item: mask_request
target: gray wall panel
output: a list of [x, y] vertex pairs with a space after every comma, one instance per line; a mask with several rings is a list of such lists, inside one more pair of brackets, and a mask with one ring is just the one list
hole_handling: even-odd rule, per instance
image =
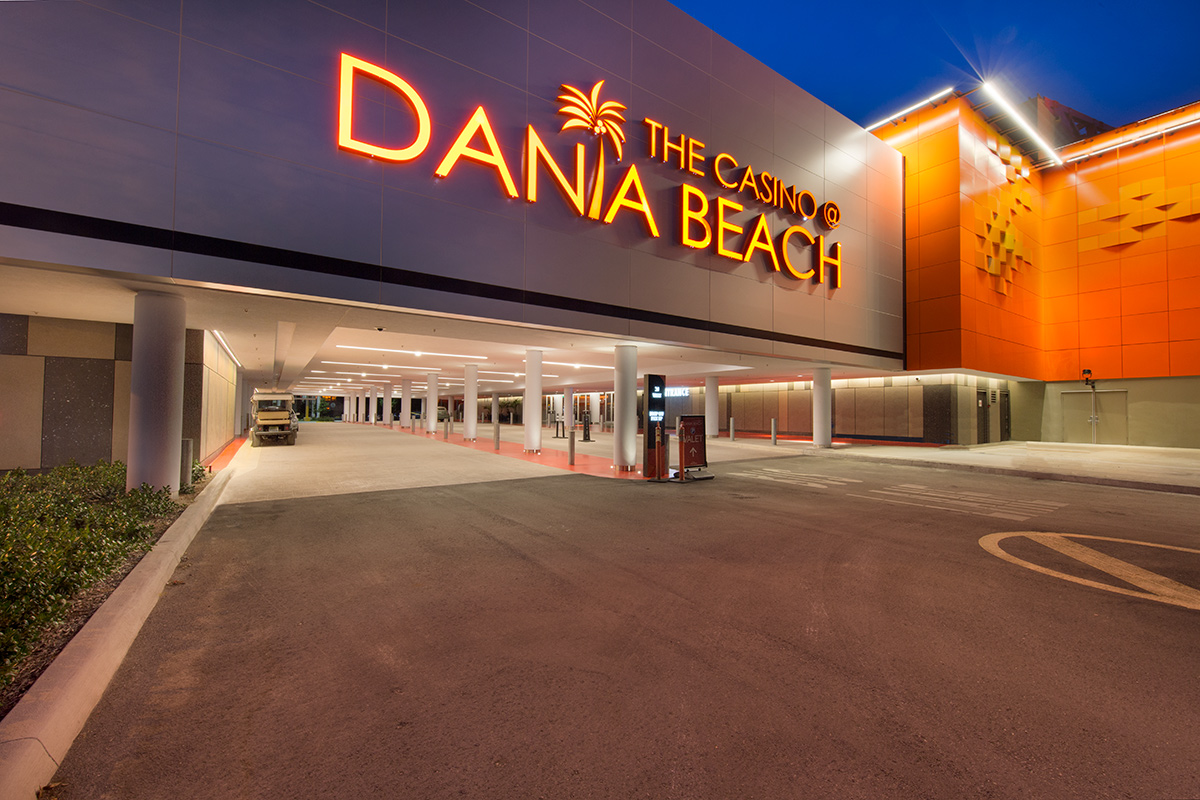
[[107, 460], [111, 457], [113, 424], [114, 368], [113, 360], [81, 358], [47, 357], [45, 361], [45, 385], [42, 412], [42, 468], [61, 465], [72, 459], [89, 466], [99, 460]]

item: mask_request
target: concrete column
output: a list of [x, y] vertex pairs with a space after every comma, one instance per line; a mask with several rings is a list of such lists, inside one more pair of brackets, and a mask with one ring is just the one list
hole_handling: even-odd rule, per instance
[[632, 345], [619, 345], [614, 348], [615, 357], [614, 406], [614, 465], [621, 471], [633, 471], [637, 466], [637, 347]]
[[407, 428], [411, 427], [411, 413], [412, 381], [404, 378], [401, 382], [400, 424], [401, 428]]
[[541, 451], [541, 444], [543, 411], [542, 406], [542, 350], [526, 350], [525, 386], [523, 402], [524, 448], [525, 452]]
[[438, 377], [436, 373], [429, 373], [427, 376], [427, 385], [425, 402], [424, 406], [425, 426], [426, 432], [433, 434], [437, 429], [437, 408], [438, 388], [437, 381]]
[[136, 488], [145, 483], [155, 488], [169, 487], [173, 497], [180, 489], [180, 476], [186, 325], [186, 303], [181, 296], [145, 291], [135, 295], [131, 373], [131, 390], [127, 464], [127, 489]]
[[563, 413], [565, 429], [564, 433], [569, 436], [574, 427], [574, 394], [573, 387], [567, 387], [564, 392]]
[[831, 447], [832, 426], [831, 413], [831, 370], [827, 367], [819, 367], [814, 370], [812, 406], [813, 412], [813, 436], [814, 446], [825, 448]]
[[387, 427], [391, 428], [393, 425], [392, 402], [393, 398], [393, 386], [389, 384], [383, 389], [383, 403], [382, 414]]
[[370, 424], [375, 425], [377, 421], [377, 417], [378, 399], [379, 391], [378, 387], [372, 386], [369, 391], [369, 399], [368, 420]]
[[478, 403], [478, 365], [468, 365], [464, 367], [465, 387], [464, 427], [463, 431], [464, 439], [468, 441], [474, 441], [477, 437]]
[[717, 376], [705, 376], [705, 389], [704, 408], [706, 437], [711, 438], [717, 438], [719, 434], [719, 385]]
[[493, 425], [500, 423], [500, 399], [498, 393], [494, 393], [491, 398], [491, 414]]

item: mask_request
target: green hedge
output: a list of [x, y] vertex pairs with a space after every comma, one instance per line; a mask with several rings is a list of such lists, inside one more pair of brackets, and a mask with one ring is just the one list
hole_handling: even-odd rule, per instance
[[100, 462], [90, 468], [71, 463], [40, 475], [30, 475], [19, 469], [0, 476], [0, 686], [9, 682], [14, 667], [36, 642], [42, 628], [63, 619], [73, 595], [105, 578], [132, 553], [150, 549], [153, 518], [176, 514], [180, 506], [171, 499], [168, 489], [155, 491], [146, 485], [127, 493], [125, 464]]

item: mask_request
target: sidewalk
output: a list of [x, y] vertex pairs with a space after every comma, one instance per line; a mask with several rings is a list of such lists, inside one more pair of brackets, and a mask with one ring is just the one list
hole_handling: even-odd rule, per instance
[[[1200, 495], [1200, 449], [1031, 442], [1007, 442], [965, 446], [951, 445], [862, 443], [835, 439], [832, 449], [815, 448], [810, 439], [779, 438], [774, 446], [767, 435], [749, 434], [731, 441], [725, 436], [706, 440], [708, 463], [715, 464], [754, 459], [797, 456], [866, 459], [906, 465], [954, 469], [1147, 490]], [[526, 454], [522, 452], [523, 428], [519, 425], [501, 425], [501, 454], [554, 467], [601, 476], [638, 478], [641, 472], [615, 473], [612, 469], [612, 433], [592, 431], [593, 442], [581, 442], [577, 431], [575, 467], [567, 466], [568, 439], [553, 437], [553, 429], [542, 428], [542, 454]], [[455, 424], [448, 442], [494, 453], [493, 425], [480, 423], [475, 443], [462, 441], [462, 423]], [[677, 440], [673, 438], [669, 449], [672, 468], [678, 464]], [[444, 441], [441, 428], [436, 435], [417, 433], [432, 440]], [[642, 440], [638, 435], [638, 451], [640, 463]]]

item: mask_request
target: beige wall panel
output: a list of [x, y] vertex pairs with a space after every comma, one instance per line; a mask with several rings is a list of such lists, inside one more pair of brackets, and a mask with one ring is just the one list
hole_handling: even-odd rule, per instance
[[111, 460], [127, 463], [130, 413], [131, 387], [131, 361], [115, 361], [114, 366], [113, 429]]
[[908, 405], [908, 437], [924, 438], [924, 419], [923, 396], [924, 390], [921, 385], [907, 387], [909, 396]]
[[[1200, 377], [1175, 377], [1142, 379], [1100, 380], [1097, 388], [1101, 390], [1127, 390], [1127, 433], [1129, 445], [1200, 448], [1200, 414], [1196, 413], [1195, 398], [1200, 395]], [[1062, 441], [1064, 426], [1061, 397], [1064, 392], [1077, 392], [1084, 387], [1080, 381], [1045, 384], [1042, 401], [1041, 430], [1042, 441]], [[1036, 397], [1035, 385], [1018, 384], [1030, 400], [1023, 399], [1023, 406]], [[1014, 439], [1017, 435], [1018, 412], [1014, 407]]]
[[749, 431], [762, 431], [767, 423], [764, 422], [764, 393], [760, 391], [754, 391], [749, 393], [743, 392], [742, 396], [746, 397], [743, 420], [739, 425], [741, 429]]
[[3, 392], [4, 401], [0, 406], [0, 469], [6, 470], [18, 468], [35, 469], [41, 467], [41, 450], [44, 382], [44, 358], [31, 356], [0, 355], [0, 388]]
[[855, 389], [855, 433], [859, 435], [884, 435], [886, 426], [885, 389], [881, 387]]
[[855, 389], [847, 388], [833, 389], [834, 401], [834, 415], [833, 426], [835, 434], [855, 434]]
[[977, 391], [975, 386], [960, 386], [956, 385], [953, 390], [957, 407], [957, 444], [977, 444], [978, 436], [976, 410]]
[[115, 346], [115, 323], [36, 317], [30, 315], [28, 333], [28, 355], [105, 359], [113, 359]]
[[888, 387], [884, 389], [884, 406], [885, 416], [883, 433], [888, 436], [909, 436], [909, 411], [910, 393], [907, 387]]
[[793, 389], [788, 395], [788, 404], [789, 432], [811, 434], [812, 430], [811, 390]]

